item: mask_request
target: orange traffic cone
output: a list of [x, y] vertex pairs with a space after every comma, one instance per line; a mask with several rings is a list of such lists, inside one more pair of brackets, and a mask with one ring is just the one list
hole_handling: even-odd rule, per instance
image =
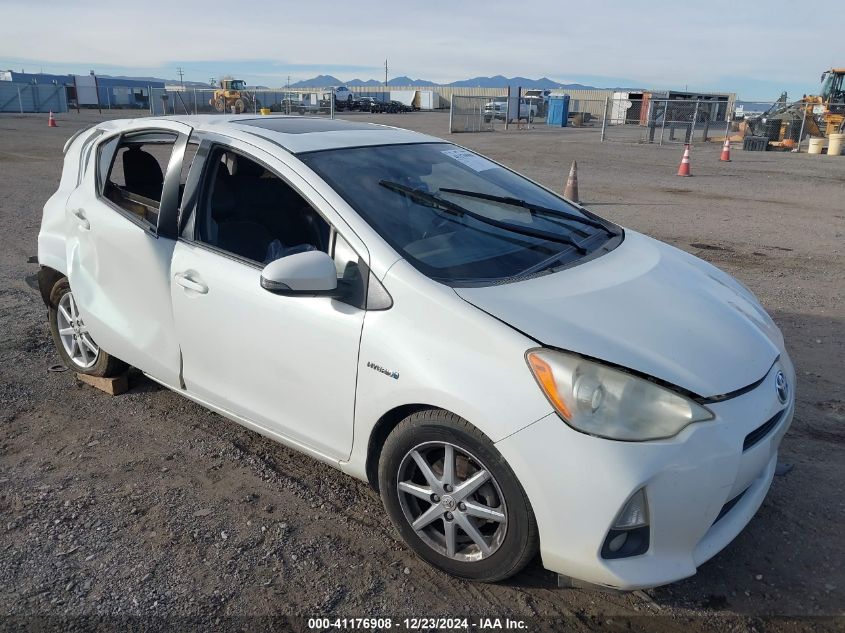
[[49, 113], [48, 122], [48, 127], [57, 127], [57, 123], [56, 122], [53, 114], [51, 110]]
[[685, 144], [685, 148], [683, 156], [676, 176], [682, 176], [686, 177], [691, 176], [690, 167], [690, 148], [689, 144]]
[[720, 158], [720, 161], [729, 162], [731, 161], [730, 154], [730, 141], [727, 137], [724, 142]]
[[565, 186], [564, 197], [574, 202], [579, 203], [578, 183], [577, 176], [577, 161], [573, 161], [570, 170], [567, 181]]

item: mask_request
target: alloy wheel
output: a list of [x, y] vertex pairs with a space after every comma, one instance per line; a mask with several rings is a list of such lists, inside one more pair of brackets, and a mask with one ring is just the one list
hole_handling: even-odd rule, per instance
[[76, 303], [71, 292], [66, 292], [59, 301], [56, 315], [59, 337], [66, 354], [77, 368], [84, 369], [89, 369], [95, 364], [99, 356], [100, 351], [84, 324]]
[[421, 540], [438, 553], [454, 560], [470, 562], [487, 558], [497, 551], [503, 542], [507, 531], [507, 509], [502, 491], [489, 469], [467, 450], [448, 442], [427, 442], [416, 446], [406, 453], [399, 467], [397, 486], [400, 505], [406, 519]]

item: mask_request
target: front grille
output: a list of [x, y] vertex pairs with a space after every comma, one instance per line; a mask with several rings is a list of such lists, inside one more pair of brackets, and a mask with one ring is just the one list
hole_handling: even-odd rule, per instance
[[748, 434], [745, 438], [743, 444], [743, 452], [748, 450], [764, 438], [767, 434], [771, 432], [778, 423], [783, 415], [783, 411], [780, 411], [759, 427]]
[[712, 525], [714, 525], [719, 521], [734, 508], [734, 507], [741, 499], [748, 490], [750, 486], [736, 496], [724, 504]]

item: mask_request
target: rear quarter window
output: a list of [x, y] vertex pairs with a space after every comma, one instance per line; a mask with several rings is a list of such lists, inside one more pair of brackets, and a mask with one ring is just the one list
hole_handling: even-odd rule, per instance
[[165, 173], [172, 154], [177, 137], [176, 133], [154, 132], [144, 132], [110, 139], [100, 145], [98, 151], [98, 194], [134, 221], [153, 229], [157, 227]]

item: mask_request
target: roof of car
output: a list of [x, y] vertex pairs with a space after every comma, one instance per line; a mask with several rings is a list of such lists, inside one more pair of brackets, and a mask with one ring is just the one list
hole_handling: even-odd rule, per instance
[[314, 116], [288, 115], [257, 116], [252, 114], [238, 115], [203, 115], [163, 117], [169, 120], [179, 121], [199, 130], [211, 131], [223, 134], [229, 132], [246, 133], [264, 138], [293, 153], [298, 153], [350, 147], [397, 144], [443, 142], [442, 139], [403, 129], [384, 125]]

